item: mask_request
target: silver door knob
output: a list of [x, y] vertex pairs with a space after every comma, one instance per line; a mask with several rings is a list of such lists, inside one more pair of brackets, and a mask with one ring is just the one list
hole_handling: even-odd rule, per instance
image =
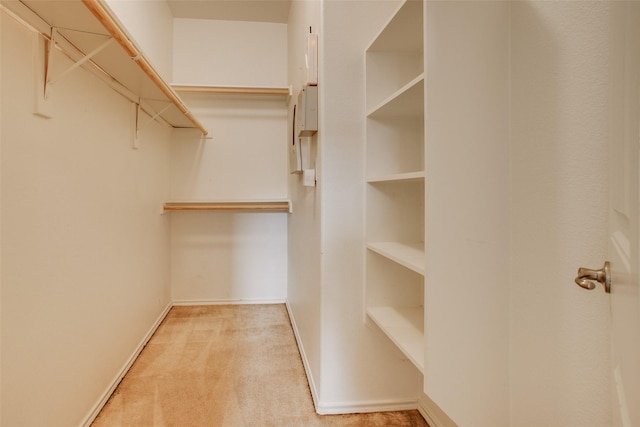
[[578, 275], [575, 279], [576, 284], [585, 289], [591, 290], [595, 289], [596, 285], [593, 281], [595, 280], [603, 285], [606, 293], [610, 293], [611, 289], [611, 283], [610, 264], [608, 260], [604, 264], [603, 268], [596, 270], [580, 267], [578, 270]]

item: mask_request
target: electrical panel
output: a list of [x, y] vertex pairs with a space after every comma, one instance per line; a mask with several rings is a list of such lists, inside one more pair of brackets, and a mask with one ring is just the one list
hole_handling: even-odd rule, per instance
[[295, 119], [296, 121], [295, 132], [298, 137], [311, 137], [318, 131], [318, 86], [304, 86], [299, 93]]

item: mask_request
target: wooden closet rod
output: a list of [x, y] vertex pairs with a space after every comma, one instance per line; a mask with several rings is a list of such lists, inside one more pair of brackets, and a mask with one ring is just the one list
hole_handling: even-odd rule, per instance
[[113, 18], [107, 8], [103, 5], [102, 0], [81, 0], [84, 4], [91, 12], [102, 24], [111, 35], [154, 83], [185, 116], [201, 131], [204, 136], [208, 135], [208, 131], [204, 127], [192, 114], [180, 99], [175, 92], [158, 74], [147, 60], [141, 53], [120, 26]]
[[269, 201], [265, 202], [255, 201], [253, 202], [168, 202], [164, 204], [163, 211], [252, 211], [275, 212], [290, 212], [290, 202], [286, 201]]
[[258, 95], [278, 95], [285, 96], [290, 94], [290, 88], [273, 88], [251, 87], [212, 86], [182, 85], [172, 85], [173, 89], [178, 92], [201, 93], [239, 94]]

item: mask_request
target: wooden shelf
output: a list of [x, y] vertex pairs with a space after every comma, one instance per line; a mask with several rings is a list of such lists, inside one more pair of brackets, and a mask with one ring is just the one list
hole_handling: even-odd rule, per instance
[[402, 182], [419, 181], [424, 180], [425, 176], [425, 171], [420, 171], [418, 172], [403, 173], [395, 174], [391, 174], [382, 176], [374, 177], [367, 179], [367, 182], [373, 184], [377, 183], [398, 182]]
[[285, 87], [251, 87], [229, 86], [192, 85], [178, 84], [173, 84], [172, 86], [175, 91], [181, 93], [223, 94], [257, 95], [284, 96], [291, 96], [291, 88]]
[[422, 307], [411, 307], [407, 308], [391, 307], [369, 307], [367, 310], [367, 315], [420, 371], [424, 372], [425, 351], [424, 329], [424, 311]]
[[60, 36], [59, 45], [69, 57], [79, 60], [93, 51], [108, 38], [112, 37], [118, 43], [113, 43], [93, 56], [84, 64], [92, 66], [93, 71], [120, 93], [132, 101], [145, 104], [145, 111], [152, 116], [157, 115], [174, 128], [198, 128], [204, 136], [208, 133], [201, 123], [196, 119], [176, 93], [161, 77], [118, 21], [103, 0], [73, 0], [57, 1], [21, 0], [2, 3], [13, 13], [26, 22], [46, 38], [50, 40], [53, 28]]
[[291, 212], [291, 203], [288, 201], [245, 201], [223, 202], [214, 202], [195, 201], [191, 202], [169, 202], [165, 203], [163, 209], [165, 212], [172, 211], [238, 211], [261, 212]]
[[422, 275], [424, 275], [425, 269], [425, 258], [424, 243], [416, 243], [412, 244], [393, 242], [372, 242], [367, 244], [367, 248], [405, 267]]

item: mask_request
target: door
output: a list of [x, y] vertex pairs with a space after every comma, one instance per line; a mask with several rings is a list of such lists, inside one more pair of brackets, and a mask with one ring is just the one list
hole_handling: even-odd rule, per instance
[[639, 273], [640, 253], [639, 177], [640, 110], [640, 2], [613, 2], [611, 58], [611, 99], [610, 110], [611, 162], [610, 235], [609, 252], [612, 281], [610, 298], [611, 310], [611, 325], [613, 409], [614, 426], [640, 426], [640, 277]]

